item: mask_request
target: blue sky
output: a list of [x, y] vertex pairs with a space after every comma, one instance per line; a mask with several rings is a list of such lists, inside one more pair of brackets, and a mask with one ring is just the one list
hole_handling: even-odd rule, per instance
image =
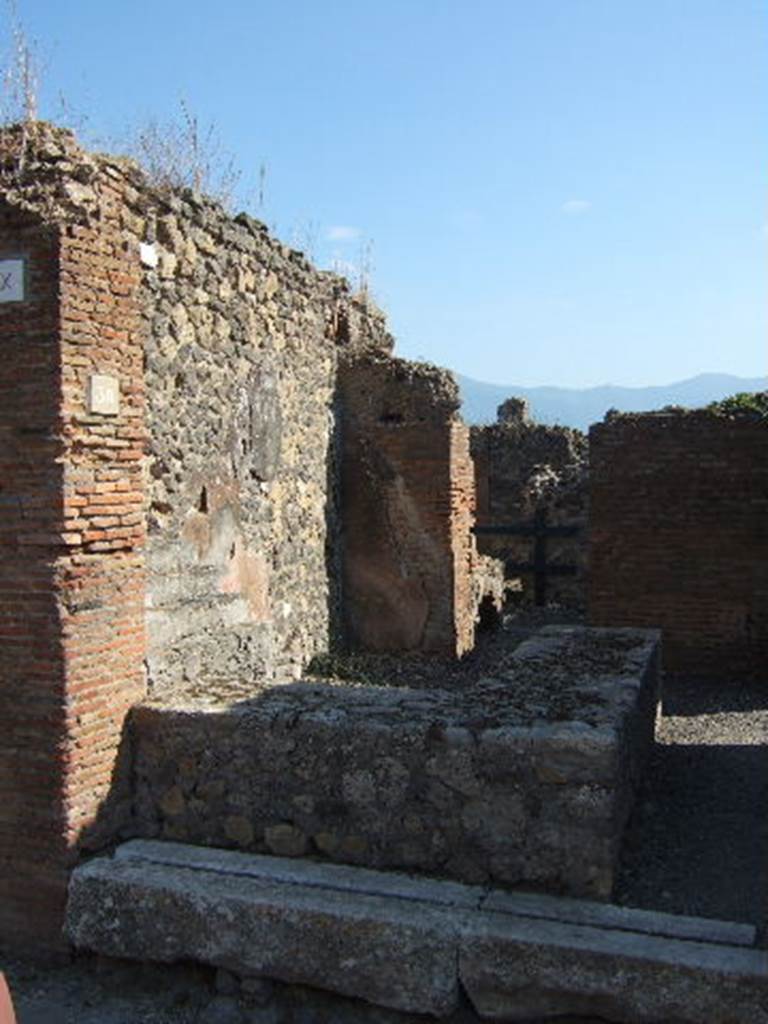
[[76, 115], [87, 115], [88, 131], [108, 145], [145, 118], [176, 116], [182, 97], [203, 122], [212, 121], [243, 172], [244, 191], [254, 200], [260, 164], [268, 168], [261, 217], [323, 265], [370, 266], [372, 294], [388, 313], [401, 355], [437, 362], [479, 379], [501, 383], [575, 385], [664, 383], [709, 370], [752, 376], [768, 372], [766, 157], [768, 137], [768, 5], [762, 0], [472, 0], [310, 0], [201, 3], [196, 0], [137, 0], [123, 4], [92, 0], [17, 0], [21, 21], [43, 57], [42, 115], [55, 115], [60, 91]]

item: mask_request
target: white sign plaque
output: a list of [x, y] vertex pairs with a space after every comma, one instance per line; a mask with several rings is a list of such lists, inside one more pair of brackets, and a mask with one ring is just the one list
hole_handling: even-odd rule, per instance
[[20, 258], [10, 258], [8, 259], [0, 259], [0, 303], [24, 301], [24, 260]]
[[87, 406], [90, 413], [106, 415], [117, 415], [119, 411], [119, 383], [117, 378], [108, 375], [94, 374], [89, 377], [88, 384]]
[[155, 268], [158, 264], [158, 254], [154, 244], [140, 243], [140, 258], [142, 263], [148, 267]]

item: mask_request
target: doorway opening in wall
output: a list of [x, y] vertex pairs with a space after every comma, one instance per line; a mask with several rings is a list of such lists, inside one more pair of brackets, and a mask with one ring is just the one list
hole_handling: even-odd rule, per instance
[[[511, 551], [505, 559], [505, 573], [508, 578], [519, 576], [532, 585], [534, 603], [539, 607], [546, 606], [551, 593], [553, 577], [578, 576], [578, 566], [551, 558], [547, 543], [553, 538], [575, 538], [581, 533], [582, 527], [578, 524], [550, 524], [546, 508], [538, 508], [530, 521], [524, 521], [477, 525], [472, 529], [476, 536], [500, 538], [510, 541], [514, 538], [529, 546], [530, 556], [525, 562], [515, 558]], [[498, 557], [503, 554], [503, 550], [489, 552]]]

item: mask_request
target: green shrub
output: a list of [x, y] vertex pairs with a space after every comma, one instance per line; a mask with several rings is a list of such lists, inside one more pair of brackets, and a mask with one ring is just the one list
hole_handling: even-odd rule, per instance
[[768, 419], [768, 391], [751, 393], [747, 392], [739, 393], [708, 405], [707, 409], [715, 414], [729, 418], [738, 418], [758, 420]]

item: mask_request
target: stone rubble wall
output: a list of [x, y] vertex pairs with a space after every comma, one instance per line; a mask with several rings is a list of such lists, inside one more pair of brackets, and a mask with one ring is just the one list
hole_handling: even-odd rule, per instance
[[[522, 717], [515, 710], [516, 673], [481, 680], [464, 692], [300, 683], [270, 689], [252, 699], [176, 698], [172, 706], [147, 703], [133, 713], [135, 816], [130, 835], [299, 857], [310, 855], [369, 867], [406, 869], [479, 883], [530, 884], [547, 890], [607, 898], [611, 893], [621, 837], [653, 738], [658, 687], [658, 659], [654, 635], [594, 632], [595, 642], [609, 660], [600, 667], [567, 652], [574, 631], [551, 627], [517, 649], [516, 667], [550, 682], [550, 692]], [[562, 687], [574, 687], [570, 712], [565, 709]], [[577, 631], [581, 643], [592, 638]]]
[[765, 672], [768, 650], [768, 426], [761, 420], [728, 418], [710, 412], [685, 410], [648, 414], [616, 415], [590, 430], [591, 497], [589, 616], [593, 624], [651, 626], [663, 629], [666, 669], [728, 678]]
[[[0, 657], [4, 698], [1, 747], [6, 801], [0, 813], [0, 931], [22, 928], [56, 942], [67, 874], [82, 849], [104, 845], [121, 828], [131, 799], [125, 714], [150, 689], [158, 698], [190, 683], [204, 690], [237, 681], [252, 689], [298, 677], [312, 656], [342, 641], [342, 622], [360, 619], [355, 602], [368, 596], [343, 585], [341, 494], [342, 459], [341, 406], [353, 424], [361, 403], [349, 375], [375, 365], [386, 406], [415, 413], [406, 426], [386, 417], [364, 439], [387, 490], [388, 528], [408, 552], [399, 580], [416, 589], [419, 642], [424, 649], [460, 653], [472, 647], [479, 582], [470, 532], [475, 489], [466, 428], [458, 421], [456, 386], [446, 372], [420, 370], [390, 356], [393, 343], [383, 316], [365, 296], [352, 296], [343, 278], [318, 271], [245, 214], [232, 219], [216, 204], [192, 192], [158, 193], [131, 161], [84, 152], [68, 131], [43, 124], [4, 129], [0, 137], [0, 256], [26, 258], [28, 292], [22, 302], [0, 303], [0, 335], [4, 339], [0, 527]], [[107, 406], [95, 408], [89, 396], [97, 381], [107, 387]], [[19, 897], [18, 878], [28, 879], [30, 897]], [[400, 635], [395, 648], [413, 646]]]
[[147, 419], [146, 460], [148, 681], [160, 690], [192, 676], [216, 679], [243, 674], [259, 679], [295, 677], [315, 652], [328, 649], [338, 639], [341, 617], [337, 493], [336, 364], [338, 352], [391, 351], [393, 343], [382, 314], [364, 297], [353, 297], [342, 277], [318, 271], [301, 255], [269, 236], [265, 226], [243, 214], [232, 220], [217, 204], [189, 191], [174, 196], [155, 192], [132, 162], [84, 153], [69, 134], [46, 125], [29, 149], [23, 185], [10, 193], [13, 201], [51, 217], [80, 223], [100, 216], [100, 193], [110, 189], [123, 245], [129, 248], [138, 267]]
[[[537, 510], [545, 510], [550, 525], [579, 525], [580, 533], [573, 537], [555, 537], [547, 539], [547, 558], [550, 563], [575, 565], [578, 571], [575, 576], [550, 576], [547, 580], [547, 600], [581, 610], [585, 605], [585, 580], [587, 564], [588, 478], [586, 436], [576, 429], [534, 423], [530, 418], [527, 401], [513, 397], [499, 406], [496, 424], [471, 427], [471, 448], [477, 479], [477, 525], [491, 525], [531, 521]], [[477, 539], [478, 551], [511, 562], [528, 562], [532, 560], [533, 544], [531, 539], [512, 536], [479, 535]], [[533, 578], [527, 575], [516, 581], [515, 598], [525, 603], [533, 602]]]
[[151, 437], [149, 528], [149, 665], [151, 682], [160, 687], [196, 677], [294, 678], [317, 651], [328, 649], [339, 635], [341, 594], [333, 568], [338, 556], [338, 514], [334, 467], [338, 460], [335, 402], [337, 352], [374, 348], [387, 352], [392, 344], [381, 317], [350, 301], [339, 278], [318, 272], [301, 256], [272, 239], [261, 224], [241, 215], [234, 223], [216, 205], [191, 198], [171, 200], [153, 225], [158, 266], [147, 272], [147, 380]]

